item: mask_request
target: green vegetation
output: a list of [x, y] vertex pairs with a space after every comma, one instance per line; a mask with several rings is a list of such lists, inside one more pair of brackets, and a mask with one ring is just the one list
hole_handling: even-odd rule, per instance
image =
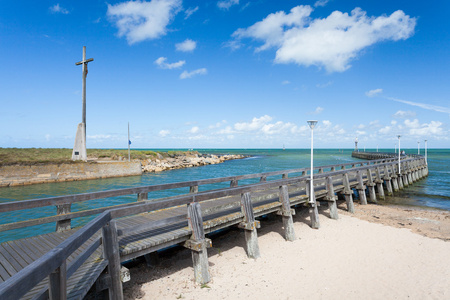
[[[46, 164], [51, 163], [55, 164], [64, 163], [83, 163], [71, 161], [72, 149], [62, 148], [0, 148], [0, 166], [5, 165], [17, 165], [15, 164], [25, 165]], [[87, 149], [88, 161], [103, 160], [124, 160], [128, 159], [128, 150], [108, 149]], [[136, 159], [140, 160], [157, 158], [158, 154], [164, 157], [172, 157], [180, 155], [193, 154], [198, 153], [196, 152], [173, 151], [163, 152], [156, 152], [148, 150], [131, 150], [130, 155], [132, 160]]]

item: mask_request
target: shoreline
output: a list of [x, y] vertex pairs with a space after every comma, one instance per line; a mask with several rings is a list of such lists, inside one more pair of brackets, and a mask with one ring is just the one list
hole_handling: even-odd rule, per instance
[[[262, 220], [257, 234], [262, 257], [256, 260], [247, 258], [244, 249], [245, 238], [242, 231], [233, 229], [213, 237], [213, 247], [208, 250], [211, 278], [211, 282], [200, 287], [193, 282], [193, 270], [190, 250], [179, 248], [160, 253], [160, 265], [147, 267], [144, 261], [130, 267], [131, 281], [124, 284], [124, 299], [146, 299], [150, 297], [161, 299], [234, 299], [238, 298], [261, 299], [296, 299], [309, 297], [313, 299], [332, 298], [360, 299], [369, 295], [374, 299], [399, 298], [449, 298], [450, 289], [450, 212], [397, 206], [369, 204], [363, 206], [355, 203], [355, 214], [350, 214], [343, 209], [346, 205], [339, 203], [339, 220], [330, 220], [327, 208], [320, 206], [321, 229], [315, 230], [310, 227], [307, 209], [299, 209], [293, 220], [297, 238], [294, 242], [286, 242], [282, 236], [282, 219], [273, 215]], [[307, 289], [298, 289], [299, 282], [308, 280]]]

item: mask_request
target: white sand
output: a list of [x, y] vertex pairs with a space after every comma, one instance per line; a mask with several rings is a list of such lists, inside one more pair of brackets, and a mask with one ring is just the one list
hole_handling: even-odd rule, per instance
[[293, 218], [297, 239], [293, 242], [286, 242], [282, 236], [281, 220], [278, 216], [262, 222], [262, 228], [258, 230], [261, 258], [256, 260], [248, 259], [243, 248], [244, 236], [242, 232], [236, 230], [213, 240], [213, 249], [209, 249], [210, 270], [212, 281], [203, 288], [193, 282], [193, 270], [189, 250], [184, 250], [164, 259], [161, 265], [155, 268], [140, 267], [131, 269], [132, 281], [124, 285], [125, 299], [381, 299], [450, 299], [450, 242], [429, 238], [413, 233], [407, 229], [395, 228], [369, 222], [341, 214], [339, 221], [331, 220], [325, 214], [320, 215], [321, 228], [317, 230], [309, 228], [309, 219], [305, 213], [301, 213]]

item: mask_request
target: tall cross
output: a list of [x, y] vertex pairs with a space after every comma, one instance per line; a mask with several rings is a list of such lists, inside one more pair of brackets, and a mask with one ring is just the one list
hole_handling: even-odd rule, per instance
[[[93, 61], [94, 59], [93, 58], [87, 59], [86, 58], [86, 46], [83, 46], [83, 60], [74, 64], [78, 65], [82, 65], [82, 123], [86, 125], [86, 77], [88, 72], [87, 67], [88, 63]], [[86, 131], [86, 127], [85, 125], [85, 129]]]

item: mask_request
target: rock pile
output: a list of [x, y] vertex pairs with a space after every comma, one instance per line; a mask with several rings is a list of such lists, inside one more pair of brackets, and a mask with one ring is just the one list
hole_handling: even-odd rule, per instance
[[140, 160], [142, 167], [142, 172], [159, 172], [167, 170], [177, 169], [207, 165], [221, 163], [227, 160], [240, 159], [247, 157], [243, 155], [224, 155], [202, 154], [198, 154], [194, 153], [192, 154], [176, 155], [172, 155], [168, 157], [163, 157], [162, 155], [158, 154], [156, 158], [152, 159]]

